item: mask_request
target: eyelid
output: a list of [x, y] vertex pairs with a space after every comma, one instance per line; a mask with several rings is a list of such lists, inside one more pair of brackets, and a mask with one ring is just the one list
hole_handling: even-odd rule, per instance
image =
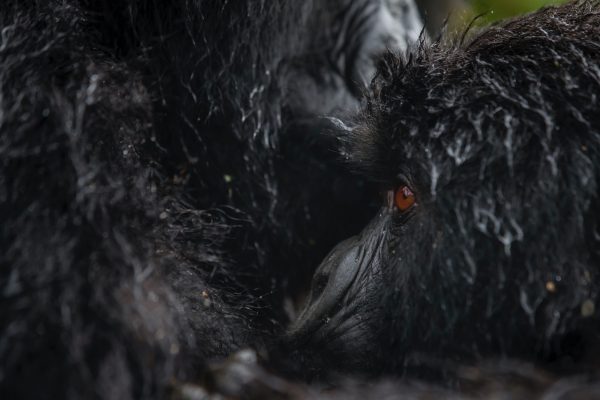
[[411, 176], [406, 173], [401, 173], [396, 174], [396, 188], [403, 186], [408, 186], [414, 192], [413, 188], [415, 187], [414, 181], [411, 177]]

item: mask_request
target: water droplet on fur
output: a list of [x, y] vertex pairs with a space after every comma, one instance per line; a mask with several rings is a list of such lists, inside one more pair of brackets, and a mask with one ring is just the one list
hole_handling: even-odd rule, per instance
[[593, 316], [595, 313], [595, 303], [591, 300], [588, 299], [582, 304], [581, 309], [581, 315], [585, 318]]

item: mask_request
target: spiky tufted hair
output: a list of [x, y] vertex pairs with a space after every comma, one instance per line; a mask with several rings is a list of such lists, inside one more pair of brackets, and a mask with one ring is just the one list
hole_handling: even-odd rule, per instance
[[397, 369], [412, 354], [443, 355], [463, 361], [488, 354], [501, 354], [546, 361], [558, 356], [579, 358], [597, 321], [600, 253], [600, 8], [597, 2], [584, 1], [547, 9], [471, 34], [463, 43], [423, 45], [407, 57], [390, 54], [382, 59], [371, 97], [348, 146], [348, 154], [358, 169], [390, 188], [407, 183], [416, 191], [419, 208], [416, 218], [419, 228], [405, 228], [404, 252], [397, 256], [398, 266], [387, 271], [396, 288], [384, 297], [392, 327], [388, 343], [404, 355], [392, 362]]

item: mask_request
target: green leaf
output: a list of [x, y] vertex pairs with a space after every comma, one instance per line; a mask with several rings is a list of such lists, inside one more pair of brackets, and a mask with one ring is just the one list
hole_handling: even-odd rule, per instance
[[544, 6], [560, 4], [565, 2], [565, 0], [470, 0], [469, 2], [471, 5], [473, 12], [477, 14], [485, 13], [482, 22], [490, 22], [530, 12], [534, 11]]

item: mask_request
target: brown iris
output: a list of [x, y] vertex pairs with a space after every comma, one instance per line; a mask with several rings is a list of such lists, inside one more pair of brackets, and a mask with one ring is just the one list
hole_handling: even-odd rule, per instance
[[397, 208], [401, 211], [406, 211], [410, 209], [416, 202], [415, 194], [413, 192], [408, 186], [403, 185], [398, 188], [395, 193], [394, 198], [394, 203]]

